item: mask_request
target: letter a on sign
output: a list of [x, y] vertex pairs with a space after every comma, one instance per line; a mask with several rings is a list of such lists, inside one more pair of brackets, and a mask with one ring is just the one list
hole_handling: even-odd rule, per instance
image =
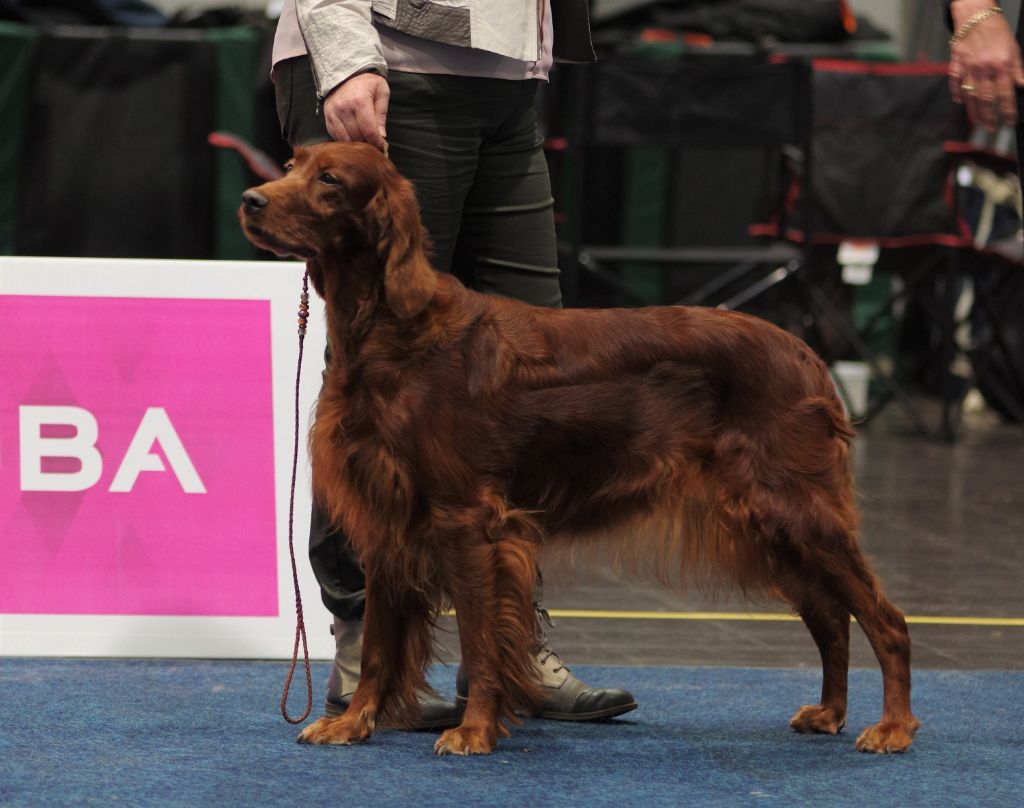
[[160, 456], [150, 451], [155, 441], [159, 442], [185, 493], [206, 493], [206, 489], [188, 455], [164, 408], [150, 407], [146, 412], [109, 489], [112, 492], [130, 492], [142, 471], [166, 471], [164, 464]]

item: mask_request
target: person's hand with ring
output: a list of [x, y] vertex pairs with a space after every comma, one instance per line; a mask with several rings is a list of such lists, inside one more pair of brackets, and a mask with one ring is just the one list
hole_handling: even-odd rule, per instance
[[991, 131], [1002, 123], [1015, 124], [1017, 119], [1016, 87], [1024, 84], [1024, 69], [1018, 44], [998, 5], [991, 0], [953, 0], [950, 4], [954, 33], [950, 41], [951, 53], [949, 68], [950, 90], [954, 101], [965, 105], [972, 121]]

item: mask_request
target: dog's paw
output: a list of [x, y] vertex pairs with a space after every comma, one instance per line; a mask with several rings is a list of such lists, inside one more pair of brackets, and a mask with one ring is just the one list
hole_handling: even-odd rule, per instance
[[336, 718], [322, 717], [302, 730], [297, 738], [297, 742], [320, 745], [348, 745], [364, 741], [370, 737], [373, 729], [372, 723], [361, 717], [354, 720], [341, 716]]
[[794, 730], [801, 733], [822, 733], [836, 735], [845, 727], [846, 718], [845, 713], [841, 713], [834, 708], [818, 704], [803, 706], [795, 713], [789, 723]]
[[481, 730], [470, 729], [460, 726], [445, 731], [438, 739], [433, 749], [436, 755], [456, 754], [460, 755], [481, 754], [490, 754], [496, 746], [496, 740]]
[[892, 721], [883, 721], [864, 730], [857, 740], [855, 746], [858, 751], [884, 754], [905, 752], [911, 745], [916, 731], [920, 724], [915, 718], [908, 724]]

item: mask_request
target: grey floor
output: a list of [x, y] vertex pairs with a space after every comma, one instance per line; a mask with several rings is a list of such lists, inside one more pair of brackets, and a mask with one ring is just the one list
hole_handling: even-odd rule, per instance
[[[982, 413], [968, 419], [957, 442], [949, 444], [911, 435], [897, 418], [883, 418], [862, 429], [856, 443], [855, 466], [862, 512], [863, 542], [891, 599], [911, 618], [967, 618], [967, 624], [911, 623], [914, 667], [952, 669], [1024, 669], [1024, 427], [1002, 424], [994, 417]], [[560, 566], [546, 572], [545, 605], [552, 610], [673, 612], [678, 619], [619, 619], [603, 617], [558, 617], [548, 636], [566, 662], [617, 665], [819, 666], [817, 650], [801, 622], [691, 619], [694, 611], [785, 613], [779, 603], [748, 604], [727, 595], [714, 600], [625, 580], [605, 568], [580, 572]], [[861, 632], [853, 626], [853, 666], [875, 666], [874, 658]], [[451, 648], [458, 640], [441, 634], [441, 644]], [[997, 618], [1002, 625], [986, 625], [977, 618]]]

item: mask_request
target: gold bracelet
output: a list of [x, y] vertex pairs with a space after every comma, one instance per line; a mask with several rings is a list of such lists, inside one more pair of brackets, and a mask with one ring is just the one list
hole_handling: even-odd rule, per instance
[[950, 46], [954, 45], [962, 41], [976, 25], [982, 22], [992, 16], [1002, 13], [1002, 9], [998, 6], [994, 6], [975, 13], [960, 26], [957, 29], [949, 41]]

